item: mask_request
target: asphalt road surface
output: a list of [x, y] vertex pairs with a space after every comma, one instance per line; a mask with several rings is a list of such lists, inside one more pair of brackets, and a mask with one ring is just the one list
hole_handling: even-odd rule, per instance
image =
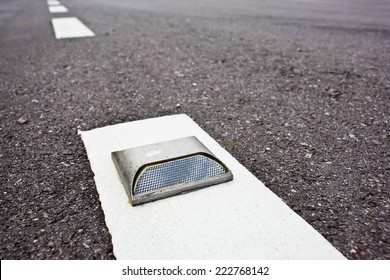
[[[179, 113], [188, 114], [204, 129], [297, 213], [307, 221], [349, 259], [390, 259], [390, 126], [390, 2], [375, 0], [318, 1], [314, 0], [187, 0], [61, 0], [70, 12], [66, 14], [50, 14], [45, 0], [0, 0], [0, 182], [1, 188], [0, 259], [114, 259], [110, 234], [106, 226], [86, 152], [77, 131], [130, 121]], [[56, 40], [50, 19], [64, 16], [75, 16], [96, 33], [96, 37]]]

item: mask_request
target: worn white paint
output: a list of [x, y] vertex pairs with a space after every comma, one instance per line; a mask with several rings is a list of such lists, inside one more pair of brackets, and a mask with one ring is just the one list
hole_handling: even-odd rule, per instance
[[[246, 169], [191, 119], [185, 115], [170, 116], [126, 123], [80, 132], [95, 176], [95, 181], [105, 215], [106, 222], [112, 236], [115, 256], [119, 259], [340, 259], [344, 258], [335, 248]], [[134, 207], [129, 204], [128, 199], [111, 158], [110, 152], [193, 135], [194, 135], [232, 170], [234, 177], [233, 181], [181, 195]]]
[[54, 0], [48, 0], [47, 3], [50, 7], [51, 6], [59, 5], [62, 4], [58, 1]]
[[67, 13], [68, 11], [68, 10], [65, 6], [61, 5], [57, 5], [55, 6], [49, 6], [48, 9], [49, 7], [49, 12], [52, 13]]
[[77, 18], [75, 17], [65, 17], [63, 18], [54, 18], [52, 19], [52, 23], [54, 30], [56, 38], [59, 39], [69, 38], [90, 37], [95, 36], [95, 34]]

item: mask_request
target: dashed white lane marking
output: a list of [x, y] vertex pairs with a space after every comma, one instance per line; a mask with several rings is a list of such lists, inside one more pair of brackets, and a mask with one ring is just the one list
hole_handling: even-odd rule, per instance
[[49, 6], [48, 9], [49, 7], [49, 12], [52, 13], [67, 13], [68, 11], [68, 10], [65, 6], [61, 5], [57, 5], [55, 6]]
[[56, 39], [74, 38], [85, 37], [92, 37], [96, 35], [76, 17], [66, 17], [64, 18], [54, 18], [52, 19], [52, 23], [54, 30]]
[[[91, 166], [107, 224], [111, 234], [114, 247], [114, 253], [117, 259], [331, 259], [345, 259], [342, 255], [323, 237], [312, 227], [291, 209], [224, 149], [191, 119], [185, 115], [170, 116], [126, 123], [81, 132]], [[127, 195], [122, 185], [111, 157], [111, 152], [187, 136], [195, 136], [218, 158], [232, 170], [234, 177], [233, 181], [185, 194], [134, 207], [129, 204]]]
[[54, 0], [48, 0], [47, 3], [49, 6], [55, 5], [59, 5], [62, 4], [58, 1]]

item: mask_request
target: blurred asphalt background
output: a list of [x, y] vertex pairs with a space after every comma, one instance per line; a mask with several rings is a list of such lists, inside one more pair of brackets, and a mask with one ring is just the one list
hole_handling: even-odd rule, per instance
[[[390, 146], [389, 131], [390, 91], [390, 1], [371, 0], [318, 1], [314, 0], [186, 0], [61, 0], [69, 10], [68, 14], [49, 14], [46, 0], [0, 0], [0, 182], [1, 188], [0, 259], [113, 259], [111, 238], [105, 223], [87, 156], [77, 130], [86, 130], [118, 123], [178, 113], [186, 113], [349, 259], [390, 259]], [[76, 16], [97, 34], [94, 38], [55, 40], [51, 19], [62, 16]]]

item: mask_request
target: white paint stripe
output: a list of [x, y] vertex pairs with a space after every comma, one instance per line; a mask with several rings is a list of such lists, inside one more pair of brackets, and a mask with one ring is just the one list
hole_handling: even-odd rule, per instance
[[[108, 228], [112, 236], [115, 256], [119, 259], [345, 259], [342, 255], [315, 230], [283, 202], [186, 115], [176, 115], [115, 125], [80, 133], [87, 151]], [[128, 199], [111, 158], [110, 152], [193, 135], [194, 135], [233, 171], [234, 177], [233, 181], [185, 194], [134, 207], [128, 203]]]
[[54, 0], [48, 0], [47, 3], [49, 6], [55, 5], [59, 5], [62, 4], [58, 1]]
[[91, 37], [96, 35], [86, 26], [78, 19], [74, 17], [67, 17], [65, 18], [56, 18], [52, 19], [52, 24], [54, 29], [55, 35], [57, 39], [71, 38], [86, 37]]
[[49, 12], [52, 13], [67, 13], [68, 11], [68, 10], [65, 6], [61, 5], [56, 5], [58, 6], [49, 6], [48, 9], [49, 7]]

